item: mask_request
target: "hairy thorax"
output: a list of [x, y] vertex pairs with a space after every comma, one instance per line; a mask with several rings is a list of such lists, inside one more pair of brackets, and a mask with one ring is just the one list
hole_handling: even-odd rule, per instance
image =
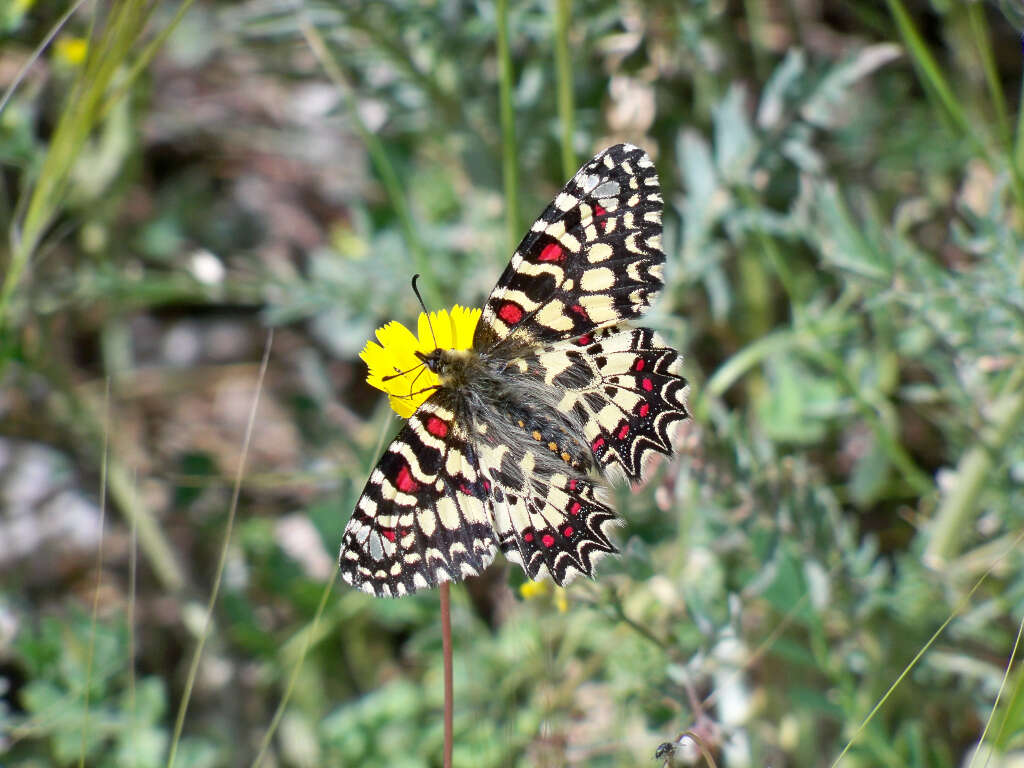
[[423, 356], [424, 363], [438, 376], [441, 397], [452, 406], [485, 442], [512, 445], [539, 442], [550, 461], [546, 463], [585, 474], [592, 466], [589, 449], [582, 437], [582, 426], [571, 413], [563, 413], [558, 409], [557, 392], [550, 387], [538, 386], [543, 380], [530, 367], [529, 358], [515, 358], [512, 363], [507, 356], [493, 357], [470, 350], [438, 350]]

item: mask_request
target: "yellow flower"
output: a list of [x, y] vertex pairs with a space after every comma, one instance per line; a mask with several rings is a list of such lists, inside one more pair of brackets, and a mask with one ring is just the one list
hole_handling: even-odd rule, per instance
[[557, 608], [560, 613], [566, 613], [568, 610], [567, 592], [565, 588], [558, 586], [555, 589], [555, 603]]
[[376, 330], [375, 334], [379, 343], [368, 341], [360, 356], [369, 368], [366, 382], [387, 393], [393, 410], [404, 418], [409, 418], [420, 405], [432, 394], [439, 381], [437, 375], [428, 369], [416, 355], [416, 351], [426, 355], [436, 349], [466, 350], [472, 346], [474, 331], [483, 310], [466, 308], [456, 305], [450, 311], [442, 310], [430, 314], [429, 325], [426, 313], [420, 313], [418, 321], [418, 338], [401, 323], [393, 321]]
[[55, 53], [58, 60], [69, 66], [79, 66], [85, 59], [88, 48], [88, 40], [78, 37], [60, 37], [55, 44]]
[[536, 599], [545, 595], [549, 592], [550, 584], [545, 581], [527, 581], [520, 585], [519, 591], [524, 600]]
[[528, 581], [519, 586], [520, 596], [525, 600], [539, 599], [547, 595], [553, 590], [553, 595], [554, 603], [560, 613], [564, 613], [568, 611], [567, 590], [560, 586], [553, 586], [549, 581]]

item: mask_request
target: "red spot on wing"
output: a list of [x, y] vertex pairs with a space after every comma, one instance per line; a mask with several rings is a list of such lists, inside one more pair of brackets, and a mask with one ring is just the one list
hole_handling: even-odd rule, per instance
[[574, 516], [578, 515], [581, 509], [582, 505], [578, 502], [574, 501], [569, 509], [569, 513]]
[[483, 484], [485, 491], [490, 492], [491, 486], [490, 482], [487, 479], [483, 480]]
[[[594, 205], [594, 218], [603, 217], [607, 214], [606, 209], [599, 205]], [[607, 221], [599, 221], [598, 226], [604, 231], [607, 226]]]
[[582, 319], [586, 321], [590, 320], [589, 316], [585, 308], [578, 304], [574, 304], [569, 308], [571, 312], [575, 313], [577, 315]]
[[592, 442], [591, 449], [595, 452], [605, 445], [605, 439], [599, 436]]
[[561, 261], [564, 256], [563, 250], [561, 246], [555, 243], [550, 243], [542, 250], [537, 259], [542, 262], [554, 262]]
[[578, 346], [586, 346], [592, 343], [593, 339], [591, 334], [584, 334], [575, 341]]
[[505, 302], [498, 312], [500, 318], [509, 325], [513, 325], [521, 321], [523, 317], [523, 309], [513, 302]]
[[449, 428], [447, 423], [438, 417], [433, 415], [428, 419], [426, 427], [428, 432], [438, 438], [443, 438], [448, 434]]
[[412, 493], [419, 489], [420, 484], [413, 479], [408, 465], [403, 464], [397, 475], [395, 482], [395, 486], [401, 491], [405, 493]]
[[395, 542], [396, 538], [396, 531], [392, 528], [384, 528], [379, 532], [391, 542]]
[[648, 403], [645, 402], [640, 405], [638, 412], [641, 417], [646, 417], [649, 412], [650, 408]]
[[638, 372], [644, 370], [645, 366], [645, 360], [642, 358], [637, 358], [637, 359], [634, 365], [634, 370]]
[[554, 537], [550, 534], [545, 534], [541, 539], [544, 546], [549, 548], [553, 546], [555, 542]]
[[569, 482], [568, 486], [570, 490], [576, 490], [578, 484], [578, 480], [574, 478], [569, 481]]
[[623, 423], [620, 428], [617, 434], [617, 439], [622, 440], [626, 438], [629, 432], [629, 426], [627, 423]]
[[653, 390], [653, 381], [649, 378], [644, 378], [641, 383], [641, 385], [644, 390], [649, 392]]
[[534, 534], [531, 532], [527, 532], [523, 534], [523, 539], [528, 543], [529, 543], [533, 542], [534, 538]]
[[563, 535], [568, 538], [572, 536], [574, 532], [574, 528], [571, 526], [566, 526], [563, 530]]

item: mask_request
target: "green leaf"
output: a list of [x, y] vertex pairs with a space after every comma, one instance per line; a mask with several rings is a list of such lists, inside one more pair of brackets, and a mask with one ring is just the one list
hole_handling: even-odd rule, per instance
[[872, 434], [867, 438], [869, 442], [861, 454], [857, 457], [849, 484], [850, 495], [856, 505], [863, 508], [869, 506], [881, 498], [890, 478], [892, 468], [887, 454], [878, 443], [876, 437]]
[[881, 43], [866, 47], [856, 52], [839, 64], [831, 68], [801, 109], [801, 114], [804, 119], [823, 128], [833, 128], [843, 124], [859, 100], [859, 94], [852, 86], [861, 79], [902, 55], [902, 47], [892, 43]]
[[[166, 730], [155, 727], [132, 728], [129, 724], [121, 734], [116, 748], [114, 766], [132, 766], [132, 768], [158, 768], [164, 764], [170, 737]], [[184, 749], [180, 746], [175, 763], [182, 766], [193, 765], [184, 758]]]
[[1011, 677], [1010, 685], [1005, 703], [1002, 717], [995, 735], [995, 746], [1002, 751], [1021, 748], [1024, 744], [1024, 673], [1018, 668], [1017, 672]]
[[880, 282], [888, 282], [891, 278], [891, 265], [881, 251], [866, 236], [863, 222], [854, 219], [837, 185], [833, 181], [816, 185], [816, 215], [820, 217], [818, 247], [823, 258], [827, 263], [861, 277]]
[[797, 84], [806, 71], [806, 56], [803, 50], [796, 48], [790, 48], [781, 64], [778, 65], [763, 88], [757, 115], [757, 123], [759, 128], [766, 130], [773, 128], [780, 123], [785, 111], [785, 102], [796, 89]]
[[741, 85], [733, 84], [725, 97], [713, 111], [715, 158], [716, 165], [725, 180], [730, 183], [745, 186], [750, 185], [750, 169], [759, 149], [747, 112], [746, 90]]
[[[166, 712], [167, 700], [164, 683], [162, 679], [150, 676], [138, 681], [135, 688], [134, 697], [135, 720], [137, 724], [148, 725], [158, 723]], [[126, 688], [121, 694], [121, 709], [130, 716], [132, 704], [131, 690]]]
[[841, 395], [838, 385], [831, 379], [815, 376], [794, 358], [787, 355], [776, 355], [765, 362], [770, 384], [766, 391], [759, 393], [756, 402], [756, 411], [765, 432], [777, 441], [804, 444], [819, 442], [825, 435], [827, 424], [824, 417], [836, 411]]

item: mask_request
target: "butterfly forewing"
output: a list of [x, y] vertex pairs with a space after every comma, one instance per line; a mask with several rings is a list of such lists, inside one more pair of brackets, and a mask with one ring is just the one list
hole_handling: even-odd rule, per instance
[[473, 447], [468, 441], [465, 427], [445, 403], [450, 393], [440, 391], [421, 406], [395, 438], [369, 478], [344, 533], [340, 558], [341, 576], [346, 582], [374, 595], [395, 597], [479, 573], [493, 560], [495, 542], [485, 481], [481, 476]]
[[643, 314], [662, 287], [663, 254], [661, 244], [663, 202], [655, 169], [647, 154], [636, 146], [621, 143], [605, 150], [579, 170], [531, 227], [487, 300], [474, 339], [474, 348], [483, 351], [498, 346], [511, 348], [570, 338]]

